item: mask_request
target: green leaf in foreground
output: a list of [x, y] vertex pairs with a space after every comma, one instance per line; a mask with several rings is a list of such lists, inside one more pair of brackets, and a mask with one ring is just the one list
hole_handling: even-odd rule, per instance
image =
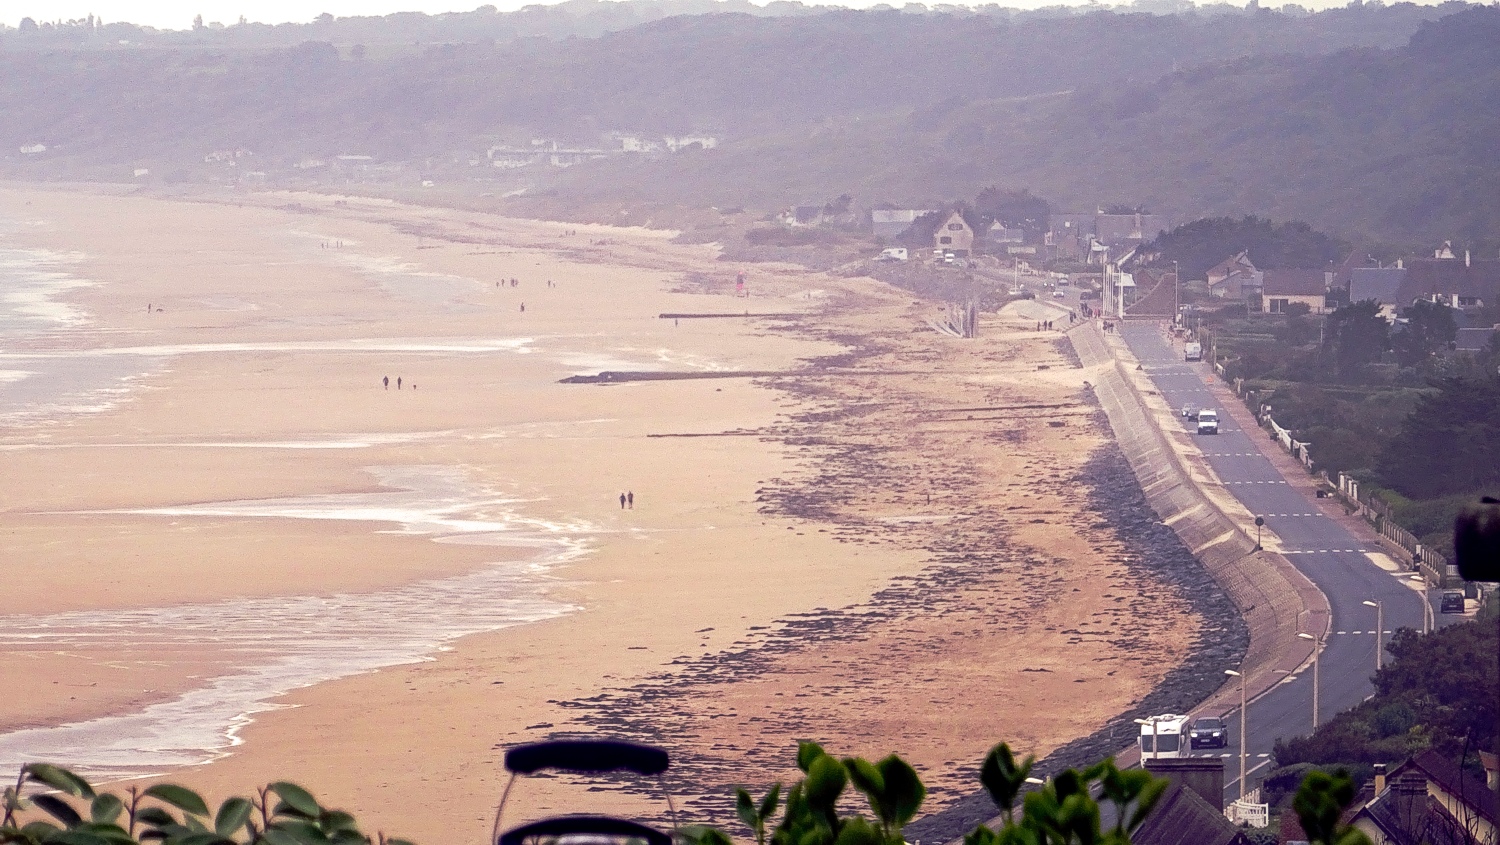
[[297, 813], [310, 818], [317, 818], [323, 810], [310, 793], [299, 786], [288, 782], [276, 782], [269, 785], [268, 789], [280, 797], [283, 802]]
[[83, 822], [80, 815], [73, 807], [63, 800], [52, 795], [37, 795], [32, 798], [33, 803], [69, 828], [75, 828]]
[[241, 797], [232, 797], [224, 802], [220, 807], [215, 817], [214, 829], [217, 834], [224, 837], [230, 837], [248, 821], [254, 808], [250, 801]]
[[143, 794], [148, 797], [155, 798], [186, 812], [199, 816], [209, 816], [209, 810], [204, 799], [195, 792], [184, 787], [171, 784], [156, 784], [147, 789]]
[[33, 763], [25, 766], [24, 771], [27, 779], [39, 782], [58, 790], [77, 797], [93, 798], [95, 793], [91, 786], [83, 778], [64, 768], [42, 763]]
[[111, 824], [120, 816], [124, 808], [123, 802], [117, 797], [111, 794], [106, 793], [97, 795], [91, 803], [90, 814], [91, 821], [97, 824]]

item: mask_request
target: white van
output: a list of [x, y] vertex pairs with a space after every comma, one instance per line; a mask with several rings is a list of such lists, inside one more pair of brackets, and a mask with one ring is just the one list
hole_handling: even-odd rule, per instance
[[1197, 418], [1197, 434], [1219, 434], [1219, 419], [1215, 410], [1208, 409], [1203, 409], [1198, 411]]

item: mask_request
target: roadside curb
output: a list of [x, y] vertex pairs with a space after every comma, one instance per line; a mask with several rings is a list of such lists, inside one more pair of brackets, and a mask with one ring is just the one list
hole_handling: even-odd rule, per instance
[[[1255, 551], [1250, 529], [1253, 519], [1248, 510], [1220, 504], [1205, 489], [1218, 481], [1192, 443], [1176, 443], [1159, 422], [1174, 415], [1151, 386], [1137, 383], [1145, 378], [1123, 342], [1110, 342], [1092, 321], [1067, 333], [1085, 367], [1111, 363], [1095, 390], [1115, 432], [1116, 439], [1136, 474], [1150, 504], [1212, 575], [1238, 607], [1250, 631], [1250, 644], [1241, 667], [1249, 701], [1259, 698], [1309, 662], [1315, 646], [1297, 633], [1325, 636], [1332, 617], [1326, 598], [1316, 586], [1281, 554]], [[1193, 712], [1223, 714], [1238, 708], [1239, 682], [1228, 681]]]

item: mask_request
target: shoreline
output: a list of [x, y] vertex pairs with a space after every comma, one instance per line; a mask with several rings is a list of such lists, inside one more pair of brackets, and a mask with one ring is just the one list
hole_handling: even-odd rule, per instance
[[[357, 530], [361, 523], [303, 526], [221, 512], [175, 526], [120, 511], [369, 491], [362, 466], [463, 465], [477, 482], [525, 500], [537, 519], [596, 523], [605, 532], [596, 552], [558, 568], [548, 596], [579, 611], [457, 640], [425, 660], [294, 690], [243, 727], [234, 755], [168, 776], [218, 796], [270, 775], [301, 781], [379, 827], [425, 839], [486, 830], [499, 779], [498, 748], [589, 725], [574, 701], [615, 696], [611, 717], [650, 723], [652, 710], [629, 691], [667, 682], [676, 691], [663, 736], [679, 760], [714, 760], [752, 740], [768, 775], [789, 766], [792, 735], [820, 736], [839, 752], [909, 754], [943, 796], [998, 738], [1039, 750], [1061, 746], [1150, 694], [1166, 664], [1188, 655], [1202, 622], [1172, 608], [1177, 589], [1127, 565], [1117, 529], [1098, 521], [1074, 476], [1105, 439], [1080, 391], [1088, 375], [1052, 336], [990, 316], [981, 342], [959, 342], [922, 330], [929, 305], [879, 283], [759, 264], [752, 272], [758, 312], [801, 312], [801, 320], [660, 320], [660, 313], [701, 313], [725, 271], [711, 248], [671, 243], [667, 236], [327, 198], [253, 196], [242, 206], [34, 194], [80, 226], [128, 210], [179, 233], [160, 253], [135, 251], [128, 231], [98, 247], [101, 284], [86, 298], [123, 327], [156, 338], [135, 348], [247, 344], [179, 358], [127, 404], [52, 432], [51, 445], [111, 444], [115, 449], [0, 449], [0, 465], [15, 477], [88, 479], [27, 492], [34, 509], [115, 511], [89, 519], [87, 554], [58, 557], [67, 524], [2, 513], [29, 536], [9, 552], [52, 560], [28, 601], [39, 602], [100, 567], [244, 600], [299, 581], [405, 583], [426, 571], [475, 567], [476, 548]], [[521, 276], [522, 291], [472, 286], [455, 308], [447, 295], [405, 300], [345, 262], [323, 262], [277, 240], [288, 228], [316, 230], [440, 279]], [[780, 622], [816, 637], [768, 655], [757, 678], [698, 684], [691, 667], [766, 640]], [[350, 338], [529, 337], [528, 352], [393, 351], [374, 364]], [[435, 436], [340, 449], [174, 448], [170, 467], [151, 456], [174, 442], [325, 443], [417, 431]], [[557, 384], [566, 371], [659, 371], [663, 364], [697, 376], [581, 386]], [[1117, 598], [1134, 613], [1170, 614], [1147, 641], [1122, 636]], [[109, 608], [141, 605], [125, 581], [71, 600]], [[399, 801], [438, 779], [454, 785], [415, 820]], [[198, 242], [246, 260], [199, 273]], [[151, 471], [120, 483], [89, 472], [96, 463]], [[420, 392], [380, 389], [381, 371], [422, 383]], [[633, 795], [595, 793], [606, 809], [635, 812]], [[542, 813], [564, 799], [547, 784], [531, 809]], [[825, 691], [817, 712], [791, 700], [810, 688]], [[164, 316], [122, 307], [137, 300], [168, 303]], [[889, 615], [830, 611], [888, 601]], [[172, 278], [192, 280], [195, 303], [176, 298]], [[281, 255], [313, 263], [265, 274]], [[619, 510], [613, 496], [631, 490], [638, 507]], [[965, 700], [964, 688], [994, 690], [992, 700]], [[1079, 683], [1100, 699], [1078, 710]], [[1110, 597], [1081, 587], [1108, 582]]]

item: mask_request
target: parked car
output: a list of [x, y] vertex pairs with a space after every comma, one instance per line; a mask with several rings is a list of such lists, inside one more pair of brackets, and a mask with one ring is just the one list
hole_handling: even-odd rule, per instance
[[1199, 410], [1197, 404], [1189, 403], [1183, 406], [1181, 410], [1181, 416], [1185, 419], [1192, 420], [1196, 420]]
[[1454, 590], [1443, 591], [1440, 600], [1440, 612], [1445, 614], [1454, 613], [1465, 613], [1465, 598], [1462, 591]]
[[1052, 294], [1055, 299], [1065, 299], [1067, 295], [1065, 291], [1059, 290], [1054, 290], [1053, 294]]
[[1190, 748], [1195, 749], [1202, 747], [1219, 748], [1228, 747], [1228, 729], [1220, 717], [1204, 716], [1193, 721], [1190, 731]]

